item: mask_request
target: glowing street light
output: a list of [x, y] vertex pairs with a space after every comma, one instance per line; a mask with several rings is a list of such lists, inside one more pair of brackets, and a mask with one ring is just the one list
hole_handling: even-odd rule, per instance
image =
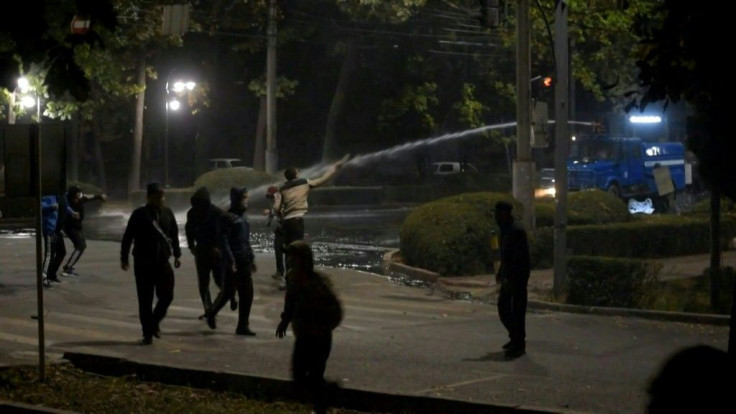
[[169, 124], [169, 111], [178, 111], [181, 107], [181, 101], [176, 97], [192, 90], [196, 87], [196, 82], [189, 80], [178, 80], [171, 82], [170, 80], [173, 69], [169, 74], [166, 84], [166, 95], [165, 118], [164, 152], [164, 183], [165, 187], [169, 187], [169, 162], [168, 158]]

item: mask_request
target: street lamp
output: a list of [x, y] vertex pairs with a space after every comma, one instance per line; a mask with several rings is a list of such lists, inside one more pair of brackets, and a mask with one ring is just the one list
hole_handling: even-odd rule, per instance
[[164, 186], [169, 187], [169, 152], [168, 148], [169, 134], [169, 111], [178, 111], [182, 105], [178, 97], [193, 90], [196, 85], [196, 83], [190, 80], [177, 80], [173, 82], [170, 81], [171, 73], [170, 73], [166, 83], [166, 95], [165, 118], [164, 152]]

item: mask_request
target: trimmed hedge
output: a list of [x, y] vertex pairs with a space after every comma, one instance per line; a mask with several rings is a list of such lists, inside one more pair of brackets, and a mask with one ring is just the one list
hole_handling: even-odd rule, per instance
[[567, 303], [576, 305], [633, 308], [648, 308], [656, 299], [660, 272], [663, 265], [659, 263], [633, 259], [602, 257], [576, 256], [569, 259], [567, 265]]
[[[617, 223], [630, 221], [632, 217], [626, 204], [619, 198], [599, 189], [579, 191], [569, 193], [567, 201], [568, 225], [579, 225], [596, 224]], [[556, 210], [554, 199], [550, 198], [535, 200], [535, 223], [537, 227], [553, 226], [554, 222], [555, 208]]]
[[472, 193], [452, 197], [425, 204], [416, 208], [407, 216], [400, 230], [400, 247], [403, 260], [409, 265], [434, 271], [444, 275], [464, 275], [488, 273], [492, 268], [492, 257], [490, 247], [490, 238], [492, 229], [498, 231], [492, 213], [495, 203], [502, 200], [516, 205], [514, 212], [518, 215], [522, 208], [509, 194], [493, 193]]

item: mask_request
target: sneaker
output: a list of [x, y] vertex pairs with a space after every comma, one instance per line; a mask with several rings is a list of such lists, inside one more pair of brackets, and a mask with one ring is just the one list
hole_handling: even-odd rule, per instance
[[249, 327], [245, 327], [247, 328], [240, 328], [236, 329], [236, 335], [249, 336], [256, 336], [256, 333], [250, 330]]
[[56, 275], [52, 275], [54, 276], [47, 277], [48, 281], [49, 281], [56, 284], [61, 284], [62, 282]]
[[160, 339], [161, 337], [161, 331], [159, 327], [156, 327], [153, 333], [153, 336]]
[[143, 345], [151, 345], [153, 341], [152, 342], [152, 337], [145, 337], [141, 340], [140, 344]]
[[43, 277], [42, 282], [43, 287], [47, 288], [51, 288], [52, 286], [51, 282], [47, 279], [49, 278], [44, 278]]
[[79, 276], [74, 269], [74, 268], [69, 267], [65, 267], [62, 272], [63, 277], [64, 276], [71, 277], [77, 277]]
[[213, 330], [217, 328], [216, 324], [216, 320], [214, 316], [205, 315], [205, 317], [208, 327]]
[[507, 360], [517, 359], [525, 354], [525, 349], [522, 347], [511, 347], [505, 351], [504, 357]]
[[503, 345], [502, 348], [503, 350], [507, 350], [511, 348], [513, 344], [513, 341], [509, 341]]

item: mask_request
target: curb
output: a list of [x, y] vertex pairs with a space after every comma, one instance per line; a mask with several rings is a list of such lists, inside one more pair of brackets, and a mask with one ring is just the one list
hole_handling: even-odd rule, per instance
[[[67, 352], [63, 356], [78, 368], [86, 371], [109, 376], [134, 375], [144, 381], [152, 381], [172, 385], [209, 389], [217, 391], [226, 390], [243, 394], [251, 398], [284, 401], [302, 401], [291, 380], [269, 377], [261, 377], [225, 372], [215, 372], [159, 365], [146, 364], [114, 357], [72, 352]], [[489, 404], [416, 395], [403, 395], [331, 386], [328, 390], [329, 406], [368, 412], [446, 414], [475, 414], [479, 413], [498, 414], [520, 413], [527, 414], [585, 414], [584, 412], [568, 410], [556, 410], [532, 406]]]
[[76, 412], [58, 409], [37, 405], [0, 400], [0, 412], [9, 414], [12, 413], [29, 413], [64, 414], [80, 414]]
[[[673, 312], [649, 310], [564, 304], [537, 300], [528, 300], [528, 309], [608, 316], [635, 317], [646, 319], [674, 322], [704, 324], [720, 326], [728, 326], [730, 322], [730, 315], [688, 313], [684, 312]], [[460, 278], [454, 278], [442, 277], [437, 273], [399, 263], [392, 262], [392, 256], [400, 250], [393, 249], [384, 254], [382, 267], [391, 271], [395, 271], [416, 279], [439, 284], [446, 288], [450, 287], [471, 288], [492, 288], [492, 284], [479, 281]]]

